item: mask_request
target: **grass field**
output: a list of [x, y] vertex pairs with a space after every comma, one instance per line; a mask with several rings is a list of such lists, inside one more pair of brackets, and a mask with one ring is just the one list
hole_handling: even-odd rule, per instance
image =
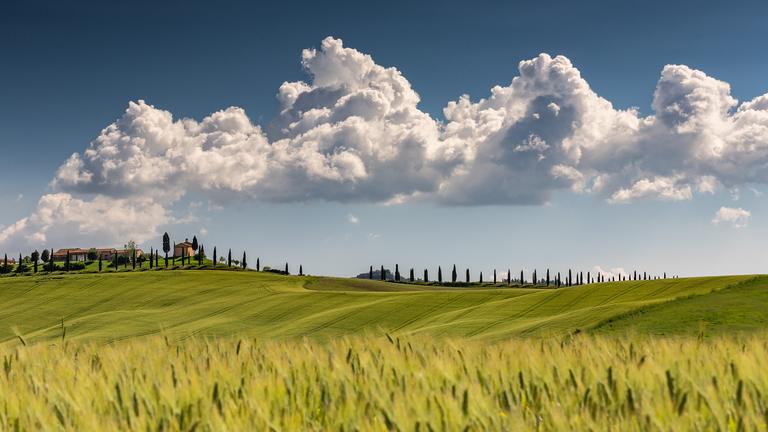
[[0, 430], [70, 430], [77, 431], [134, 430], [185, 431], [199, 430], [348, 431], [519, 431], [523, 430], [594, 431], [765, 431], [768, 418], [768, 371], [763, 363], [768, 354], [765, 332], [750, 336], [722, 338], [701, 341], [694, 338], [655, 340], [641, 337], [629, 339], [578, 335], [572, 338], [515, 339], [494, 343], [462, 339], [437, 339], [424, 336], [384, 337], [347, 337], [330, 340], [255, 340], [251, 338], [190, 339], [176, 343], [157, 336], [104, 345], [65, 342], [1, 349], [5, 365], [0, 377]]
[[[443, 288], [352, 279], [286, 276], [255, 272], [203, 271], [146, 271], [100, 274], [0, 277], [0, 342], [20, 343], [19, 335], [29, 343], [58, 339], [65, 331], [67, 340], [115, 341], [138, 336], [161, 334], [177, 339], [198, 335], [239, 335], [286, 338], [301, 337], [330, 337], [362, 333], [416, 334], [496, 340], [512, 336], [545, 336], [592, 330], [618, 332], [634, 328], [649, 333], [696, 333], [704, 321], [707, 332], [736, 329], [747, 330], [765, 327], [765, 313], [758, 305], [764, 305], [767, 277], [733, 276], [605, 283], [557, 289], [483, 287], [467, 289]], [[724, 300], [730, 298], [731, 312], [724, 309], [713, 315], [701, 311], [701, 304], [707, 304], [715, 311]]]
[[509, 430], [675, 431], [679, 430], [768, 431], [768, 371], [763, 364], [768, 354], [768, 276], [732, 276], [607, 283], [557, 289], [526, 287], [475, 286], [462, 289], [350, 279], [287, 276], [247, 271], [178, 270], [0, 277], [0, 430], [150, 430], [173, 431], [217, 430], [460, 431]]

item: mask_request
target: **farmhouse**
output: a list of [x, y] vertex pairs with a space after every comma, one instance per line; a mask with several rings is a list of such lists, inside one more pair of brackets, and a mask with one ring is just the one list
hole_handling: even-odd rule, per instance
[[182, 255], [186, 257], [190, 257], [194, 256], [195, 252], [193, 249], [192, 243], [187, 239], [184, 240], [186, 241], [176, 244], [174, 248], [174, 257], [181, 257]]
[[[117, 256], [123, 256], [128, 258], [132, 258], [132, 250], [130, 249], [122, 249], [120, 250], [116, 250], [115, 252]], [[143, 251], [141, 249], [137, 248], [135, 250], [137, 258], [143, 255]]]
[[67, 255], [69, 254], [70, 262], [84, 262], [87, 260], [88, 250], [79, 248], [69, 248], [65, 249], [60, 249], [52, 254], [52, 260], [55, 262], [62, 262], [66, 261]]
[[113, 260], [114, 256], [117, 254], [117, 250], [114, 248], [99, 248], [97, 249], [96, 250], [97, 256], [99, 256], [104, 260], [109, 261]]

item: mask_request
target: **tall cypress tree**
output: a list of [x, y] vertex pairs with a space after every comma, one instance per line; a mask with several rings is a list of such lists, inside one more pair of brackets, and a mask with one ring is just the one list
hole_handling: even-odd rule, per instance
[[214, 247], [213, 256], [213, 267], [215, 268], [217, 264], [217, 247]]
[[136, 266], [136, 251], [135, 247], [132, 251], [132, 269], [135, 270]]
[[414, 270], [412, 267], [410, 270], [409, 280], [410, 282], [414, 282], [415, 280], [414, 274]]
[[192, 248], [194, 252], [197, 252], [198, 250], [198, 245], [199, 247], [198, 241], [196, 237], [197, 236], [193, 236], [192, 244]]
[[369, 279], [372, 280], [373, 280], [373, 270], [372, 265], [370, 265], [369, 272]]
[[483, 282], [483, 275], [482, 270], [479, 275], [479, 284], [482, 284]]
[[102, 262], [102, 254], [99, 254], [98, 259], [98, 271], [101, 272], [102, 270], [103, 263]]
[[567, 286], [572, 286], [572, 270], [570, 269], [569, 268], [568, 273]]
[[242, 267], [243, 269], [247, 269], [247, 262], [246, 257], [246, 253], [245, 251], [243, 252], [242, 263], [241, 261]]
[[381, 265], [380, 274], [380, 280], [383, 281], [386, 279], [385, 274], [385, 270], [383, 265]]
[[4, 259], [4, 267], [7, 273], [8, 269], [8, 261], [7, 254], [5, 254]]
[[149, 268], [151, 269], [153, 268], [154, 250], [151, 246], [150, 251]]
[[66, 257], [65, 265], [65, 269], [68, 273], [70, 270], [70, 254], [69, 250], [67, 250]]
[[428, 271], [425, 267], [424, 271], [424, 275], [423, 279], [425, 283], [429, 282], [428, 273]]
[[170, 250], [170, 238], [167, 232], [165, 232], [162, 238], [163, 249], [165, 254], [165, 266], [167, 269], [168, 265], [168, 254]]
[[232, 263], [231, 249], [230, 248], [228, 252], [227, 265], [229, 267], [231, 267]]
[[466, 283], [469, 283], [470, 281], [470, 271], [467, 267], [466, 272]]
[[33, 263], [34, 269], [34, 273], [37, 273], [38, 271], [38, 267], [39, 253], [36, 249], [31, 255], [31, 258]]
[[497, 282], [497, 273], [495, 268], [493, 271], [493, 280], [494, 286]]
[[299, 276], [304, 276], [303, 269], [303, 265], [300, 265], [299, 274]]
[[546, 286], [550, 286], [550, 272], [548, 268], [546, 271]]
[[442, 283], [442, 273], [440, 265], [438, 268], [438, 283]]
[[256, 271], [260, 271], [260, 259], [261, 258], [257, 257], [256, 270]]
[[288, 263], [286, 261], [285, 268], [285, 274], [288, 275], [290, 274], [289, 271]]
[[508, 269], [507, 279], [508, 285], [510, 285], [512, 284], [511, 273], [511, 269]]
[[520, 275], [520, 285], [523, 285], [525, 282], [524, 278], [524, 274], [523, 270], [521, 270]]
[[400, 282], [400, 277], [399, 266], [400, 265], [396, 264], [395, 273], [395, 281]]
[[532, 282], [534, 285], [538, 284], [537, 273], [538, 272], [534, 269], [532, 276]]
[[559, 288], [561, 285], [561, 275], [559, 271], [557, 274], [557, 279], [556, 286]]
[[456, 283], [457, 279], [457, 275], [456, 266], [454, 263], [452, 271], [452, 283]]
[[587, 284], [590, 284], [591, 282], [591, 278], [589, 270], [587, 273]]

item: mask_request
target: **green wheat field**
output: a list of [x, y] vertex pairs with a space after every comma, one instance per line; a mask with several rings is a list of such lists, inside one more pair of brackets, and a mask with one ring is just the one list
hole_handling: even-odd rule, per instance
[[562, 288], [483, 286], [453, 288], [352, 279], [288, 276], [248, 271], [181, 270], [0, 277], [0, 430], [261, 430], [408, 431], [521, 430], [668, 431], [687, 430], [768, 431], [768, 277], [755, 275], [617, 282]]

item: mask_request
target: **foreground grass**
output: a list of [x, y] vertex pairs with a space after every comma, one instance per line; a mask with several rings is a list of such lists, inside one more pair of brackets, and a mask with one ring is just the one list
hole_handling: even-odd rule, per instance
[[308, 340], [194, 339], [175, 343], [158, 336], [105, 345], [65, 343], [0, 348], [5, 368], [0, 376], [0, 429], [5, 430], [376, 430], [638, 430], [766, 430], [768, 382], [766, 333], [735, 339], [633, 339], [579, 336], [569, 339], [515, 339], [493, 344], [462, 339], [364, 337], [336, 338], [325, 342]]
[[[220, 270], [192, 271], [187, 270], [17, 277], [0, 278], [0, 343], [10, 344], [19, 343], [18, 334], [31, 344], [59, 339], [64, 325], [68, 340], [110, 342], [155, 334], [164, 334], [173, 340], [195, 336], [226, 336], [236, 334], [271, 338], [334, 337], [365, 333], [422, 334], [433, 336], [499, 340], [513, 336], [546, 336], [588, 331], [617, 318], [654, 305], [674, 304], [692, 296], [711, 296], [730, 288], [752, 283], [756, 290], [768, 290], [768, 277], [732, 276], [607, 283], [557, 289], [501, 288], [445, 288], [350, 279], [286, 276], [264, 273]], [[698, 330], [693, 306], [684, 313], [672, 313], [662, 322], [671, 331]], [[759, 330], [765, 328], [765, 322], [751, 320], [749, 316], [732, 314], [744, 329]], [[707, 332], [717, 333], [714, 324]]]

